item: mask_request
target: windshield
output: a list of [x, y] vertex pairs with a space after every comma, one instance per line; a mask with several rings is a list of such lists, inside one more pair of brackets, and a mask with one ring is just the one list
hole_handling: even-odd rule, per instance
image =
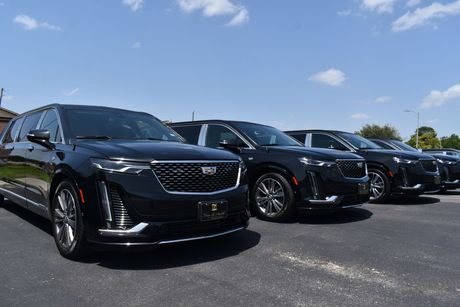
[[408, 145], [403, 142], [395, 140], [392, 140], [390, 141], [401, 149], [405, 151], [419, 152], [418, 151], [418, 150]]
[[239, 123], [235, 125], [241, 130], [259, 146], [302, 146], [301, 144], [286, 134], [279, 130], [275, 128], [267, 126], [255, 124], [245, 123]]
[[360, 136], [355, 134], [343, 132], [339, 132], [338, 135], [340, 136], [350, 143], [355, 147], [359, 149], [382, 149], [381, 147], [371, 141]]
[[64, 111], [71, 136], [82, 139], [113, 139], [136, 140], [158, 140], [176, 142], [180, 142], [179, 137], [169, 128], [163, 124], [156, 118], [148, 114], [122, 110], [110, 109], [68, 109]]

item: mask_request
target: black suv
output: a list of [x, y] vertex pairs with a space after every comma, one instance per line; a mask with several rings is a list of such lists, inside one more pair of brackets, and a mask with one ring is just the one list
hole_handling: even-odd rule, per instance
[[76, 259], [87, 250], [89, 243], [123, 246], [155, 245], [214, 237], [234, 232], [247, 227], [249, 216], [247, 203], [248, 193], [245, 164], [238, 156], [228, 152], [184, 144], [174, 131], [149, 114], [105, 107], [60, 105], [51, 105], [22, 114], [11, 121], [0, 142], [0, 194], [18, 204], [52, 221], [54, 237], [60, 253], [67, 258]]
[[418, 195], [426, 192], [439, 191], [440, 187], [440, 178], [436, 161], [434, 158], [415, 152], [411, 153], [393, 150], [385, 150], [376, 144], [358, 135], [351, 133], [339, 131], [319, 130], [303, 130], [301, 131], [289, 131], [288, 134], [305, 144], [306, 148], [328, 148], [356, 153], [366, 160], [369, 168], [369, 176], [371, 180], [371, 200], [374, 202], [383, 202], [387, 200], [389, 196], [414, 195]]
[[304, 210], [317, 209], [321, 210], [330, 209], [334, 210], [361, 205], [369, 200], [369, 189], [366, 165], [364, 159], [353, 154], [329, 150], [308, 150], [298, 142], [282, 132], [272, 127], [253, 123], [234, 121], [208, 120], [202, 121], [174, 123], [171, 126], [190, 143], [215, 148], [224, 148], [237, 152], [246, 163], [250, 185], [252, 209], [260, 218], [273, 221], [287, 220], [293, 216], [297, 209]]
[[[423, 153], [436, 158], [441, 178], [441, 191], [444, 192], [448, 190], [452, 190], [460, 188], [460, 153], [454, 150], [442, 149], [424, 149]], [[409, 145], [397, 140], [385, 139], [377, 139], [371, 138], [371, 142], [372, 141], [377, 144], [383, 148], [388, 149], [407, 151], [412, 152], [420, 152], [414, 148]], [[447, 156], [446, 152], [450, 152], [451, 154]]]

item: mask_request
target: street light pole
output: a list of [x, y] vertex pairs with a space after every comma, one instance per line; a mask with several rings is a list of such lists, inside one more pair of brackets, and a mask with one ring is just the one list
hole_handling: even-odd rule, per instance
[[417, 120], [416, 137], [416, 149], [419, 149], [419, 137], [420, 119], [420, 113], [421, 112], [412, 110], [406, 109], [408, 110], [404, 110], [404, 112], [415, 113], [417, 116]]

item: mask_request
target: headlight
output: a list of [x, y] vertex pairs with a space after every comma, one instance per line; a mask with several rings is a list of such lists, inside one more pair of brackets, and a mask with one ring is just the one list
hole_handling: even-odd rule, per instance
[[97, 159], [91, 158], [91, 162], [93, 166], [99, 169], [110, 172], [114, 172], [130, 174], [140, 174], [143, 170], [150, 169], [150, 166], [145, 164], [140, 163], [136, 163], [124, 161], [109, 160], [101, 159]]
[[394, 161], [399, 164], [415, 164], [419, 162], [419, 160], [414, 160], [401, 158], [397, 157], [393, 157], [393, 161]]
[[304, 157], [302, 158], [300, 158], [299, 161], [304, 164], [310, 166], [329, 167], [333, 166], [337, 163], [329, 161], [323, 161], [319, 160], [311, 159]]
[[443, 160], [439, 158], [437, 158], [437, 162], [441, 164], [445, 164], [450, 165], [457, 163], [452, 161]]

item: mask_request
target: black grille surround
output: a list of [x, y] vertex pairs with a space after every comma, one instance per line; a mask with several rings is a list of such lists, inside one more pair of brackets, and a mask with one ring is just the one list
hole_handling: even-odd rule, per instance
[[217, 193], [223, 191], [235, 188], [239, 185], [240, 177], [240, 161], [236, 160], [230, 160], [228, 161], [156, 161], [151, 163], [152, 170], [159, 181], [165, 190], [170, 193], [183, 194]]
[[128, 229], [133, 228], [134, 224], [129, 215], [124, 205], [123, 199], [117, 187], [113, 185], [109, 185], [109, 194], [110, 200], [112, 207], [114, 218], [115, 223], [118, 229]]
[[355, 159], [357, 160], [336, 160], [336, 162], [337, 166], [344, 177], [349, 178], [362, 178], [366, 176], [367, 174], [367, 168], [365, 160], [359, 160]]
[[438, 169], [437, 165], [436, 160], [420, 160], [420, 162], [425, 171], [430, 172], [437, 172], [438, 170]]

